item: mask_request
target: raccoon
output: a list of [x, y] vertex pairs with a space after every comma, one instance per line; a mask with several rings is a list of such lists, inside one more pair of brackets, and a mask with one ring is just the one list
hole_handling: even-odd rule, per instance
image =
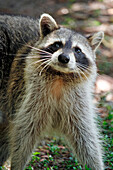
[[9, 157], [11, 161], [11, 170], [24, 170], [25, 167], [29, 160], [33, 150], [46, 135], [51, 136], [56, 135], [64, 139], [73, 153], [84, 168], [86, 165], [93, 170], [103, 170], [104, 166], [102, 158], [102, 149], [99, 131], [95, 121], [96, 115], [92, 97], [97, 71], [95, 60], [96, 56], [95, 54], [96, 50], [102, 41], [104, 34], [103, 32], [98, 32], [93, 35], [86, 37], [75, 31], [59, 26], [53, 18], [48, 14], [43, 13], [40, 18], [39, 21], [28, 18], [21, 17], [1, 16], [1, 35], [0, 46], [1, 73], [0, 106], [0, 111], [5, 119], [1, 124], [0, 129], [0, 165], [2, 166]]

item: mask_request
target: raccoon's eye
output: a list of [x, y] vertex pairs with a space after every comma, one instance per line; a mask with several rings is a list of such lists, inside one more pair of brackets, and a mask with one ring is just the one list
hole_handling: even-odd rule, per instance
[[81, 49], [79, 47], [75, 47], [75, 51], [78, 55], [79, 54], [81, 53]]
[[60, 48], [61, 44], [60, 42], [57, 42], [52, 45], [56, 48]]
[[86, 56], [85, 53], [83, 53], [81, 49], [79, 47], [75, 47], [74, 50], [75, 50], [74, 55], [75, 53], [76, 63], [80, 63], [78, 64], [81, 65], [85, 67], [86, 69], [89, 65], [89, 61]]
[[63, 45], [62, 42], [55, 42], [55, 43], [51, 45], [46, 49], [50, 52], [53, 53], [59, 49], [62, 48]]

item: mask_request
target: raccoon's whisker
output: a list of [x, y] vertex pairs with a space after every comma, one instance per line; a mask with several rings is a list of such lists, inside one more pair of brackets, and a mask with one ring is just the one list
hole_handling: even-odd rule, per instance
[[81, 65], [82, 70], [83, 69], [91, 72], [91, 68], [89, 68], [83, 65]]
[[42, 56], [32, 55], [32, 57], [31, 56], [26, 58], [31, 58], [31, 59], [34, 58], [34, 59], [37, 58], [44, 59], [42, 58], [47, 59], [52, 58], [48, 55], [44, 56], [46, 55]]
[[[2, 52], [2, 54], [7, 55], [7, 56], [9, 55], [10, 56], [14, 55], [14, 56], [19, 56], [22, 55], [22, 56], [27, 56], [28, 54], [21, 54], [21, 53], [18, 53], [18, 54], [17, 53], [5, 53], [5, 52]], [[52, 54], [46, 51], [38, 49], [38, 51], [35, 52], [37, 54], [44, 55], [47, 54], [51, 56]], [[39, 50], [40, 50], [40, 51]], [[38, 51], [39, 51], [39, 52]], [[49, 54], [48, 53], [49, 53]], [[31, 55], [32, 55], [32, 54]]]
[[[77, 67], [80, 71], [79, 75], [80, 73], [83, 74], [85, 76], [87, 80], [89, 80], [85, 73], [81, 70], [80, 65], [78, 66], [80, 67]], [[86, 71], [85, 68], [84, 71]]]
[[50, 55], [52, 55], [52, 54], [46, 51], [39, 49], [35, 47], [33, 47], [29, 45], [26, 45], [29, 47], [36, 50], [37, 51], [44, 52]]
[[79, 77], [80, 77], [81, 82], [83, 79], [79, 71], [82, 71], [78, 68], [77, 72]]
[[41, 70], [39, 74], [40, 77], [42, 72], [46, 67], [49, 67], [47, 66], [51, 63], [51, 59]]
[[41, 66], [49, 62], [49, 60], [47, 60], [43, 62], [36, 68], [38, 70]]
[[[27, 58], [28, 59], [39, 59], [40, 57], [40, 60], [43, 56], [44, 59], [48, 59], [52, 57], [48, 55], [44, 56], [32, 55], [28, 57]], [[14, 58], [14, 60], [16, 60], [27, 59], [25, 58], [27, 57], [21, 57], [19, 58]], [[23, 56], [23, 55], [22, 54], [22, 56]]]
[[81, 69], [79, 70], [83, 70], [83, 71], [88, 73], [89, 75], [90, 73], [91, 72], [92, 72], [91, 68], [87, 68], [85, 65], [77, 63], [77, 66]]
[[[86, 71], [86, 68], [82, 67], [82, 65], [78, 64], [77, 64], [78, 67], [81, 71], [83, 71], [81, 70]], [[87, 70], [87, 72], [88, 72], [88, 71]]]
[[51, 56], [53, 54], [48, 54], [48, 52], [46, 51], [41, 51], [43, 52], [39, 51], [35, 51], [36, 54], [45, 55], [46, 54]]
[[45, 56], [40, 56], [40, 59], [44, 58], [49, 59], [51, 59], [51, 56], [47, 55]]
[[27, 57], [27, 59], [39, 59], [41, 57], [39, 56], [32, 55], [32, 56]]
[[45, 69], [45, 71], [49, 68], [49, 64]]
[[81, 70], [81, 72], [85, 77], [88, 81], [89, 81], [89, 80], [85, 73]]
[[48, 51], [42, 50], [37, 48], [37, 51], [34, 52], [37, 54], [44, 55], [48, 55], [52, 56], [52, 53], [46, 52]]
[[89, 76], [91, 71], [92, 70], [87, 70], [82, 68], [84, 72], [88, 74]]
[[45, 63], [43, 64], [45, 64], [47, 60], [48, 63], [48, 59], [41, 59], [39, 60], [33, 63], [35, 63], [36, 64], [40, 62], [43, 62], [41, 64]]
[[42, 61], [47, 61], [47, 58], [43, 58], [45, 59], [41, 59], [37, 61], [32, 62], [30, 65], [34, 65], [41, 62], [45, 63]]
[[91, 68], [89, 68], [82, 64], [77, 63], [77, 66], [81, 69], [85, 71], [86, 70], [91, 72]]
[[[80, 69], [83, 74], [84, 72], [85, 77], [87, 73], [89, 75], [90, 75], [91, 69], [87, 70], [88, 69], [84, 68], [80, 65], [79, 64], [79, 69]], [[85, 73], [86, 73], [86, 74], [85, 75]]]

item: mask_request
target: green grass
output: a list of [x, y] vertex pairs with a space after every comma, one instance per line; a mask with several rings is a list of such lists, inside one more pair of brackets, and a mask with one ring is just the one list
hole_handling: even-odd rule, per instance
[[106, 169], [113, 169], [113, 106], [111, 106], [107, 105], [106, 107], [108, 110], [108, 117], [103, 119], [102, 124], [104, 137], [105, 145], [104, 143], [105, 154], [104, 161], [106, 165]]
[[[34, 154], [36, 153], [33, 153], [32, 159], [29, 165], [26, 169], [27, 170], [31, 170], [32, 168], [37, 169], [51, 170], [64, 169], [68, 170], [71, 169], [75, 170], [79, 169], [77, 170], [82, 170], [81, 166], [79, 164], [76, 159], [75, 160], [69, 152], [68, 149], [63, 146], [64, 145], [59, 146], [56, 142], [56, 140], [52, 140], [46, 145], [47, 147], [45, 148], [44, 146], [45, 154], [44, 156], [43, 153], [38, 154], [37, 157], [34, 157]], [[33, 162], [37, 162], [36, 161], [38, 162], [34, 164]], [[41, 149], [40, 147], [39, 150]], [[48, 152], [45, 151], [47, 150]], [[38, 160], [37, 158], [38, 156]], [[43, 158], [45, 159], [42, 159]]]

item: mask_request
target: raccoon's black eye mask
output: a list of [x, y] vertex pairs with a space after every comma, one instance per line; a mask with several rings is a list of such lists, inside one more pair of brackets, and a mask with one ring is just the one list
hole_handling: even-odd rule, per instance
[[52, 54], [58, 50], [63, 47], [63, 46], [62, 42], [56, 42], [54, 43], [46, 48], [47, 49], [43, 49], [46, 51], [52, 53]]
[[86, 56], [79, 47], [76, 46], [74, 49], [74, 53], [76, 60], [76, 62], [83, 65], [83, 66], [88, 67], [89, 65], [89, 61]]
[[[86, 56], [79, 47], [75, 46], [77, 47], [73, 48], [75, 50], [73, 50], [76, 60], [76, 62], [85, 66], [86, 67], [90, 66], [89, 65], [89, 61], [86, 57]], [[59, 42], [56, 42], [48, 46], [47, 48], [43, 49], [42, 50], [46, 51], [52, 54], [61, 48], [63, 48], [63, 46], [62, 42], [58, 41]], [[47, 55], [46, 53], [45, 55]]]

